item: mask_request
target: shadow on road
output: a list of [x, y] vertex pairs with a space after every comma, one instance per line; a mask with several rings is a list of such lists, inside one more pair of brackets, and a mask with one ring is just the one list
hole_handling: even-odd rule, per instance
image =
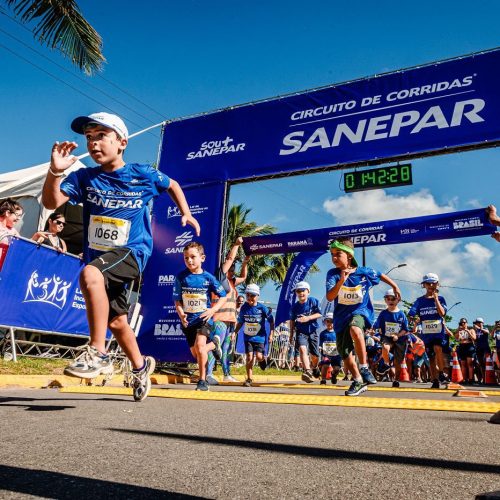
[[36, 470], [0, 465], [0, 491], [8, 491], [50, 498], [74, 500], [82, 498], [103, 499], [117, 498], [136, 499], [154, 499], [163, 498], [184, 500], [191, 499], [199, 499], [204, 497], [193, 496], [157, 489], [89, 478], [42, 470]]
[[44, 412], [55, 411], [59, 411], [67, 409], [74, 409], [76, 406], [54, 405], [42, 405], [28, 404], [39, 400], [31, 398], [9, 397], [2, 397], [0, 400], [0, 407], [24, 407], [26, 411], [35, 411]]
[[490, 464], [469, 462], [445, 459], [436, 459], [425, 457], [416, 457], [384, 454], [380, 453], [360, 452], [329, 448], [310, 447], [296, 445], [223, 438], [210, 436], [190, 435], [139, 430], [110, 428], [109, 430], [124, 433], [138, 434], [170, 439], [174, 439], [237, 447], [276, 453], [280, 453], [318, 458], [338, 460], [356, 460], [374, 462], [392, 463], [400, 465], [418, 466], [422, 467], [444, 469], [451, 469], [457, 471], [475, 472], [493, 474], [500, 474], [500, 466]]

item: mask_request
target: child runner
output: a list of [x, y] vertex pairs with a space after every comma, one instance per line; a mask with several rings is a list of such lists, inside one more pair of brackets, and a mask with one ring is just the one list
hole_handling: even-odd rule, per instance
[[[202, 265], [205, 260], [204, 246], [197, 242], [191, 242], [184, 247], [183, 252], [186, 269], [177, 275], [174, 285], [173, 296], [177, 312], [181, 321], [182, 329], [192, 354], [197, 361], [199, 369], [199, 379], [196, 390], [208, 391], [209, 389], [206, 377], [207, 356], [209, 351], [213, 351], [217, 360], [221, 358], [220, 338], [215, 330], [213, 315], [226, 303], [226, 292], [220, 283], [213, 275], [202, 269]], [[211, 302], [212, 293], [220, 299], [212, 306]]]
[[321, 368], [321, 385], [325, 385], [327, 381], [327, 375], [329, 367], [332, 366], [331, 383], [333, 384], [337, 384], [337, 376], [341, 368], [341, 357], [339, 354], [337, 347], [336, 335], [333, 326], [333, 312], [326, 312], [323, 322], [326, 328], [320, 334], [319, 338], [320, 350], [322, 354], [322, 359], [320, 364]]
[[[295, 345], [298, 349], [303, 368], [302, 380], [308, 383], [313, 382], [313, 377], [320, 378], [320, 371], [318, 367], [319, 355], [318, 323], [317, 319], [322, 316], [318, 299], [309, 296], [310, 292], [310, 286], [306, 281], [301, 281], [296, 284], [294, 289], [297, 297], [297, 301], [292, 306], [290, 314], [290, 342], [291, 344], [295, 334]], [[311, 356], [312, 370], [309, 356]]]
[[128, 131], [123, 121], [116, 115], [101, 112], [76, 118], [71, 125], [72, 131], [85, 135], [88, 152], [98, 166], [91, 168], [82, 168], [72, 173], [61, 183], [65, 171], [78, 159], [71, 154], [78, 145], [74, 142], [57, 142], [53, 145], [49, 170], [42, 190], [42, 204], [49, 209], [55, 209], [67, 202], [74, 204], [83, 203], [84, 257], [86, 265], [80, 274], [80, 287], [85, 298], [90, 334], [90, 344], [85, 352], [64, 370], [67, 375], [90, 379], [102, 373], [110, 373], [114, 369], [105, 351], [106, 330], [108, 326], [132, 365], [134, 400], [141, 401], [147, 396], [151, 385], [149, 376], [154, 370], [156, 361], [151, 357], [142, 357], [135, 335], [128, 323], [127, 287], [140, 276], [152, 251], [153, 242], [148, 203], [165, 191], [171, 196], [182, 214], [181, 222], [183, 226], [190, 223], [199, 235], [199, 224], [192, 216], [182, 190], [177, 182], [150, 166], [125, 162], [123, 156], [128, 143]]
[[[431, 388], [439, 388], [439, 384], [449, 382], [444, 372], [445, 365], [444, 363], [442, 346], [445, 339], [446, 333], [444, 326], [444, 319], [447, 309], [446, 300], [438, 294], [439, 278], [437, 274], [429, 273], [423, 276], [422, 283], [422, 287], [426, 290], [425, 294], [417, 299], [409, 310], [408, 314], [411, 318], [415, 318], [415, 322], [420, 322], [422, 330], [422, 337], [429, 355], [432, 384]], [[436, 371], [436, 362], [438, 369]]]
[[[240, 236], [230, 250], [224, 262], [221, 267], [221, 283], [227, 293], [227, 300], [225, 305], [215, 314], [213, 318], [216, 323], [216, 327], [221, 338], [222, 356], [221, 360], [224, 382], [236, 382], [237, 380], [230, 375], [230, 350], [235, 336], [234, 331], [236, 323], [236, 301], [238, 294], [236, 287], [245, 282], [247, 275], [247, 266], [250, 256], [245, 257], [241, 266], [239, 276], [235, 276], [235, 266], [234, 262], [243, 240]], [[211, 385], [217, 385], [218, 381], [213, 375], [216, 359], [210, 351], [208, 355], [207, 375], [206, 380]]]
[[[364, 329], [371, 327], [374, 321], [374, 311], [369, 294], [370, 288], [377, 284], [382, 280], [393, 288], [397, 298], [400, 299], [401, 295], [397, 284], [388, 277], [375, 270], [368, 267], [359, 267], [354, 256], [354, 246], [351, 238], [340, 238], [330, 243], [330, 251], [334, 268], [328, 271], [326, 278], [326, 300], [334, 302], [334, 328], [337, 334], [337, 346], [344, 363], [353, 376], [353, 381], [350, 387], [346, 392], [346, 396], [355, 396], [365, 392], [368, 384], [375, 384], [376, 381], [368, 366], [364, 335]], [[354, 355], [354, 350], [358, 358], [360, 365], [358, 369]]]
[[407, 343], [407, 335], [409, 330], [408, 321], [405, 314], [398, 307], [398, 299], [393, 289], [389, 289], [385, 292], [384, 299], [387, 305], [387, 309], [381, 311], [374, 325], [374, 328], [381, 331], [383, 348], [382, 353], [385, 363], [390, 365], [389, 354], [391, 347], [394, 355], [395, 367], [395, 379], [391, 387], [400, 387], [399, 380], [401, 368], [401, 364], [405, 358]]
[[264, 305], [258, 302], [260, 291], [259, 285], [253, 284], [249, 284], [246, 288], [245, 292], [246, 296], [246, 301], [241, 307], [235, 331], [237, 335], [243, 325], [244, 329], [244, 339], [246, 358], [246, 367], [247, 377], [243, 385], [245, 387], [250, 387], [252, 383], [254, 357], [258, 361], [261, 369], [266, 369], [266, 361], [264, 357], [267, 334], [266, 329], [266, 321], [270, 323], [269, 346], [272, 342], [274, 334], [274, 319], [268, 308]]

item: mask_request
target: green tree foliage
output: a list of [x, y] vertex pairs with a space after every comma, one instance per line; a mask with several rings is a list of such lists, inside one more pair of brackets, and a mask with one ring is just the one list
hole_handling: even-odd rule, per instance
[[[292, 253], [286, 254], [262, 255], [253, 255], [248, 264], [247, 278], [246, 283], [255, 283], [261, 286], [272, 282], [276, 289], [280, 288], [286, 276], [287, 271], [296, 254]], [[225, 255], [239, 236], [244, 237], [267, 235], [276, 233], [277, 228], [269, 224], [259, 225], [248, 217], [251, 211], [251, 208], [246, 208], [244, 204], [231, 206], [228, 216], [228, 224], [225, 245]], [[244, 255], [242, 248], [240, 248], [236, 260], [242, 262]], [[313, 266], [310, 272], [319, 272], [319, 267]]]
[[42, 45], [59, 51], [81, 70], [89, 75], [102, 69], [102, 65], [105, 61], [102, 51], [102, 40], [100, 36], [82, 15], [78, 6], [74, 0], [3, 0], [22, 24], [33, 25], [32, 30], [34, 35]]

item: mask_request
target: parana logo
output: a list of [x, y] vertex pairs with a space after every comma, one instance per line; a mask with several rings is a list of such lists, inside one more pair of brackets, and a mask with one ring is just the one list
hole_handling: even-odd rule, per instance
[[186, 160], [190, 160], [210, 156], [215, 156], [223, 154], [234, 153], [244, 151], [246, 144], [244, 143], [235, 143], [233, 138], [228, 136], [223, 140], [218, 140], [204, 141], [199, 147], [198, 151], [193, 151], [188, 153]]
[[175, 281], [175, 275], [159, 275], [158, 280], [158, 284], [159, 286], [170, 285], [174, 283]]

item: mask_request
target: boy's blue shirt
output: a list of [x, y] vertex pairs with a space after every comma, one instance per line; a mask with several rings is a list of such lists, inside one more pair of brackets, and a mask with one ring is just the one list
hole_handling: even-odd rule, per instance
[[101, 167], [82, 168], [70, 174], [62, 183], [60, 189], [69, 196], [69, 201], [72, 205], [83, 203], [84, 261], [88, 263], [113, 248], [126, 247], [132, 252], [142, 272], [152, 251], [153, 243], [148, 204], [151, 200], [167, 190], [170, 185], [170, 178], [149, 165], [128, 163], [114, 172], [104, 172]]
[[239, 313], [238, 321], [242, 326], [244, 334], [244, 339], [247, 343], [249, 341], [255, 343], [265, 343], [267, 335], [266, 328], [266, 321], [269, 321], [272, 317], [270, 310], [264, 305], [258, 302], [254, 307], [245, 302], [242, 306]]
[[395, 312], [390, 312], [388, 309], [381, 311], [378, 317], [373, 326], [374, 329], [380, 329], [383, 335], [391, 336], [392, 335], [396, 335], [403, 330], [407, 332], [409, 331], [408, 321], [406, 316], [403, 311], [400, 310]]
[[211, 274], [205, 271], [199, 274], [193, 274], [187, 268], [178, 274], [174, 283], [173, 300], [182, 302], [183, 308], [187, 315], [188, 326], [193, 326], [202, 321], [198, 317], [211, 306], [211, 294], [213, 293], [220, 297], [226, 297], [226, 292], [219, 281]]
[[[368, 326], [372, 325], [374, 321], [374, 311], [368, 291], [380, 282], [381, 273], [369, 267], [358, 267], [347, 279], [341, 288], [338, 295], [334, 301], [334, 329], [339, 332], [343, 330], [348, 324], [351, 318], [355, 315], [360, 315], [364, 317]], [[337, 283], [340, 279], [340, 269], [333, 268], [328, 271], [326, 278], [326, 292], [330, 291]]]
[[295, 321], [295, 329], [297, 333], [310, 334], [316, 332], [318, 328], [318, 319], [312, 320], [305, 323], [301, 323], [296, 321], [300, 316], [309, 316], [317, 313], [321, 313], [318, 299], [309, 296], [304, 303], [296, 302], [293, 304], [290, 312], [290, 319]]
[[[429, 298], [422, 296], [417, 298], [407, 314], [410, 316], [418, 315], [420, 319], [422, 328], [422, 335], [433, 334], [443, 334], [445, 333], [443, 320], [437, 310], [434, 298]], [[447, 306], [444, 297], [438, 296], [438, 300], [444, 309], [446, 314]]]

